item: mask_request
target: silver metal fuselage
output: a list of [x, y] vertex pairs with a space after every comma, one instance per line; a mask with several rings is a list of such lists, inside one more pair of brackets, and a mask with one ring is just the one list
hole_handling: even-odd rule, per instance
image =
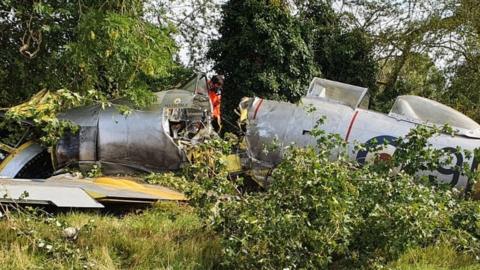
[[[388, 115], [327, 100], [314, 97], [306, 97], [298, 104], [266, 100], [258, 98], [250, 99], [248, 110], [248, 119], [246, 123], [246, 140], [249, 157], [260, 167], [273, 167], [281, 161], [284, 149], [293, 143], [299, 147], [316, 146], [316, 140], [309, 133], [321, 118], [325, 117], [325, 122], [319, 127], [329, 133], [338, 134], [349, 143], [349, 154], [351, 158], [362, 163], [372, 158], [374, 154], [367, 151], [354, 151], [354, 145], [358, 143], [362, 144], [370, 142], [385, 143], [389, 146], [382, 151], [391, 156], [395, 150], [394, 142], [396, 138], [405, 136], [410, 130], [418, 125], [427, 123], [398, 115]], [[462, 166], [466, 161], [473, 170], [477, 170], [478, 162], [477, 157], [467, 158], [461, 153], [456, 151], [457, 147], [467, 150], [473, 150], [480, 147], [480, 139], [463, 135], [455, 135], [441, 134], [430, 139], [429, 142], [435, 147], [444, 149], [450, 152], [453, 158], [452, 164], [433, 172], [418, 172], [418, 174], [436, 176], [438, 181], [449, 184], [460, 189], [466, 188], [468, 184], [467, 178], [459, 173], [454, 166]], [[332, 159], [336, 158], [336, 153], [332, 153]]]
[[124, 105], [121, 100], [110, 107], [103, 109], [98, 105], [73, 109], [59, 116], [63, 120], [68, 120], [79, 126], [79, 131], [75, 134], [67, 134], [57, 145], [55, 149], [56, 170], [72, 165], [77, 166], [84, 170], [90, 169], [94, 163], [102, 166], [102, 171], [111, 174], [119, 173], [127, 174], [139, 171], [153, 172], [175, 170], [179, 169], [187, 160], [183, 145], [196, 143], [195, 136], [202, 130], [208, 130], [204, 134], [210, 134], [211, 129], [209, 125], [210, 102], [207, 96], [183, 90], [171, 90], [156, 93], [157, 102], [144, 110], [133, 110], [126, 114], [119, 111], [119, 106]]

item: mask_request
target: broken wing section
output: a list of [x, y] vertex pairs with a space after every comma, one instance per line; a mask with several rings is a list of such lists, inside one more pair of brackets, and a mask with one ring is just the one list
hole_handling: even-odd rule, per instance
[[103, 208], [107, 206], [120, 205], [136, 206], [137, 205], [148, 205], [160, 201], [185, 201], [186, 199], [183, 194], [167, 188], [159, 186], [142, 184], [131, 179], [113, 178], [105, 177], [93, 179], [80, 179], [67, 175], [61, 175], [43, 180], [19, 179], [0, 179], [0, 203], [7, 203], [36, 205], [48, 205], [60, 208]]

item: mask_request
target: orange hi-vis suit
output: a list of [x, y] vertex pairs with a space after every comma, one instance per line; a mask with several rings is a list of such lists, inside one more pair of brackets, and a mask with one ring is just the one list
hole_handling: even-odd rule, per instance
[[212, 116], [215, 119], [220, 119], [221, 117], [221, 113], [220, 109], [221, 105], [221, 93], [217, 93], [217, 92], [213, 90], [209, 90], [208, 93], [213, 107]]

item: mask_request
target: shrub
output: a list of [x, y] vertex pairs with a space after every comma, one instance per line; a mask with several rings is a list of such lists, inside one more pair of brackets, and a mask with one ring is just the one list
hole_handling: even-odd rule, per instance
[[217, 207], [219, 202], [229, 196], [237, 196], [242, 194], [239, 187], [242, 183], [242, 178], [230, 176], [226, 169], [225, 156], [231, 153], [237, 138], [232, 134], [225, 134], [226, 141], [219, 138], [213, 138], [201, 144], [197, 144], [188, 150], [190, 162], [179, 174], [168, 173], [164, 174], [151, 173], [145, 180], [149, 183], [164, 185], [175, 189], [184, 192], [188, 199], [190, 204], [196, 207], [197, 213], [209, 223], [213, 222], [216, 215]]
[[292, 149], [274, 173], [275, 180], [266, 193], [248, 195], [238, 200], [231, 200], [220, 205], [220, 217], [215, 225], [217, 229], [224, 236], [225, 260], [226, 266], [247, 269], [318, 268], [325, 267], [331, 262], [333, 257], [345, 253], [348, 247], [354, 225], [356, 221], [350, 210], [354, 209], [358, 193], [355, 187], [349, 180], [352, 170], [346, 170], [346, 164], [339, 162], [323, 162], [312, 148], [307, 149]]
[[[423, 247], [445, 241], [452, 243], [460, 249], [478, 252], [477, 242], [480, 210], [474, 202], [469, 203], [463, 202], [461, 194], [446, 187], [432, 185], [429, 179], [415, 176], [415, 172], [436, 167], [442, 162], [447, 162], [443, 151], [432, 148], [427, 139], [441, 130], [419, 127], [397, 142], [397, 148], [400, 154], [389, 161], [360, 166], [355, 162], [348, 161], [346, 144], [337, 136], [324, 134], [320, 129], [313, 133], [317, 138], [318, 148], [299, 148], [292, 146], [286, 153], [282, 162], [273, 172], [271, 187], [264, 193], [253, 193], [232, 197], [218, 204], [219, 210], [213, 227], [222, 235], [225, 256], [224, 267], [243, 269], [322, 269], [334, 266], [338, 268], [371, 268], [384, 266], [411, 248]], [[334, 150], [340, 154], [340, 159], [332, 162], [329, 155]]]
[[[447, 157], [449, 153], [434, 148], [428, 142], [428, 138], [449, 130], [424, 127], [418, 127], [396, 142], [397, 152], [390, 160], [368, 163], [362, 166], [349, 160], [346, 143], [337, 135], [326, 134], [318, 128], [310, 133], [317, 138], [317, 147], [298, 148], [292, 145], [285, 152], [283, 160], [273, 171], [271, 184], [265, 192], [241, 192], [241, 179], [230, 180], [221, 157], [231, 151], [232, 142], [215, 139], [194, 149], [193, 162], [181, 176], [167, 175], [150, 175], [149, 181], [168, 185], [184, 191], [203, 218], [206, 224], [211, 225], [221, 238], [224, 253], [222, 266], [229, 269], [275, 269], [376, 268], [384, 267], [407, 251], [439, 244], [445, 244], [473, 257], [480, 252], [478, 241], [480, 230], [480, 206], [475, 202], [464, 199], [462, 194], [446, 186], [432, 185], [431, 178], [415, 176], [416, 171], [432, 170], [445, 162], [452, 162]], [[331, 161], [332, 151], [340, 155], [336, 161]], [[374, 146], [360, 144], [357, 149]], [[475, 174], [467, 173], [473, 178]]]

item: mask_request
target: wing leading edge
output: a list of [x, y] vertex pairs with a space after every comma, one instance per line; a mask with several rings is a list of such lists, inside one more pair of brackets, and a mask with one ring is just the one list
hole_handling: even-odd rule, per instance
[[63, 175], [43, 180], [21, 179], [0, 179], [0, 202], [7, 203], [11, 203], [37, 205], [52, 205], [61, 208], [104, 208], [106, 204], [127, 205], [131, 206], [138, 205], [152, 204], [159, 201], [187, 201], [183, 194], [167, 188], [159, 186], [142, 184], [132, 180], [127, 179], [106, 177], [91, 179], [78, 179], [67, 175]]

